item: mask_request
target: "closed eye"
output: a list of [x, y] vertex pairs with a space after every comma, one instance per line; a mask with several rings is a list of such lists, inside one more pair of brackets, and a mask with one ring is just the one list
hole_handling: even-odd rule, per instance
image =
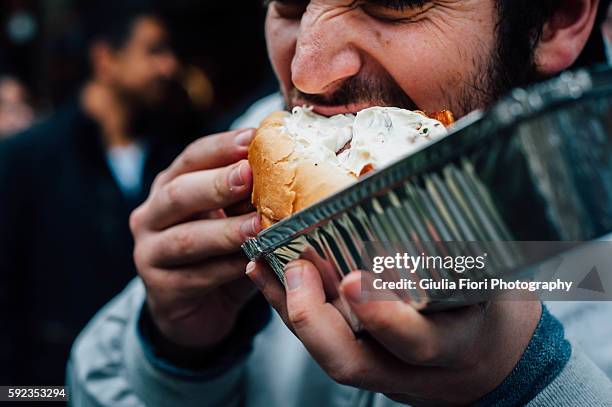
[[372, 17], [382, 21], [395, 22], [413, 21], [433, 6], [432, 1], [420, 0], [364, 0], [361, 5], [361, 7], [366, 13]]

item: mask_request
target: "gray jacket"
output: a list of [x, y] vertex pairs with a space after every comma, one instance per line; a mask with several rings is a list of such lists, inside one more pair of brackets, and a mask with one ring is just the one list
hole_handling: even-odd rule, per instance
[[[315, 363], [300, 343], [276, 316], [255, 338], [252, 354], [220, 376], [210, 380], [185, 380], [156, 368], [144, 354], [137, 331], [137, 320], [145, 298], [144, 287], [140, 279], [135, 279], [120, 295], [99, 312], [77, 339], [68, 368], [68, 385], [72, 404], [76, 406], [199, 406], [234, 406], [243, 405], [256, 407], [293, 406], [351, 406], [388, 407], [398, 405], [384, 396], [335, 383]], [[530, 402], [528, 406], [612, 406], [612, 382], [579, 350], [574, 347], [571, 358], [558, 376]]]

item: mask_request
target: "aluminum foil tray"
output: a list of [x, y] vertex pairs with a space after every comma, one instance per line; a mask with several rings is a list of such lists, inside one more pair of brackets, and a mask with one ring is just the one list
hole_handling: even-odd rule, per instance
[[[612, 71], [609, 67], [570, 73], [526, 89], [516, 89], [485, 113], [476, 112], [457, 122], [446, 137], [378, 172], [370, 174], [351, 186], [263, 231], [242, 246], [249, 259], [265, 259], [282, 281], [284, 264], [301, 257], [315, 261], [323, 274], [324, 281], [332, 286], [352, 270], [368, 268], [363, 247], [372, 242], [437, 242], [436, 248], [444, 242], [577, 241], [593, 240], [612, 231]], [[445, 293], [432, 290], [412, 299], [421, 308], [434, 308], [442, 303]], [[520, 267], [521, 255], [505, 244], [494, 256], [507, 267]]]

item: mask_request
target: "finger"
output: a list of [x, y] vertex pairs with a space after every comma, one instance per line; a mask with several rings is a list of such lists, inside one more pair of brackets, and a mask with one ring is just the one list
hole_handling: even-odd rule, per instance
[[259, 217], [255, 212], [237, 217], [193, 221], [174, 226], [157, 233], [153, 233], [144, 238], [139, 249], [146, 258], [149, 265], [159, 268], [174, 268], [203, 261], [212, 257], [238, 252], [242, 243], [248, 238], [256, 235], [261, 229]]
[[196, 214], [225, 207], [229, 205], [246, 199], [250, 194], [252, 183], [252, 174], [248, 161], [244, 160], [230, 166], [214, 169], [183, 174], [167, 184], [152, 196], [148, 205], [144, 221], [152, 230], [160, 230], [176, 223], [192, 217]]
[[347, 300], [356, 316], [370, 334], [387, 349], [400, 359], [411, 364], [430, 366], [445, 365], [461, 356], [466, 347], [470, 347], [480, 331], [482, 320], [471, 306], [460, 312], [445, 313], [441, 312], [432, 317], [422, 314], [391, 291], [385, 292], [385, 301], [369, 299], [370, 293], [362, 289], [362, 284], [367, 284], [370, 289], [373, 278], [369, 272], [354, 272], [345, 277], [340, 287], [341, 293]]
[[337, 369], [338, 364], [344, 365], [347, 359], [360, 352], [353, 332], [341, 313], [330, 303], [326, 302], [326, 297], [322, 280], [319, 272], [312, 263], [304, 260], [297, 260], [288, 264], [285, 270], [285, 282], [287, 293], [287, 307], [288, 319], [296, 334], [305, 345], [316, 360], [323, 365], [333, 370]]
[[303, 260], [290, 262], [285, 270], [285, 278], [287, 290], [287, 316], [294, 331], [313, 357], [332, 378], [341, 383], [371, 389], [387, 389], [390, 374], [404, 379], [404, 366], [387, 352], [371, 342], [357, 338], [341, 313], [335, 306], [327, 302], [319, 270], [310, 262]]
[[225, 208], [225, 213], [230, 216], [235, 216], [251, 212], [255, 210], [255, 208], [252, 204], [250, 198]]
[[[320, 292], [322, 285], [317, 288], [317, 272], [311, 264], [305, 261], [292, 262], [306, 266], [306, 283], [301, 283], [293, 292], [305, 288], [309, 291], [308, 285], [314, 283], [315, 287], [314, 292], [303, 295], [293, 294], [291, 318], [287, 309], [288, 298], [282, 285], [270, 269], [262, 264], [254, 262], [247, 264], [247, 274], [259, 289], [270, 304], [275, 308], [287, 325], [303, 343], [316, 361], [335, 380], [341, 383], [378, 391], [398, 388], [396, 383], [389, 383], [388, 377], [402, 377], [401, 382], [404, 382], [404, 368], [387, 353], [355, 338], [340, 314], [331, 304], [326, 304], [330, 307], [320, 314], [320, 307], [326, 307], [321, 302], [323, 297]], [[296, 313], [305, 315], [301, 307], [314, 309], [298, 323], [300, 330], [296, 330], [292, 322], [295, 318]], [[288, 268], [292, 285], [296, 282], [291, 274], [295, 272]], [[318, 305], [310, 304], [307, 297], [313, 297]]]
[[189, 145], [175, 160], [165, 172], [159, 182], [164, 184], [185, 173], [210, 169], [228, 165], [246, 157], [248, 152], [248, 147], [254, 135], [254, 129], [240, 129], [236, 130], [203, 137]]
[[288, 324], [286, 304], [286, 299], [285, 290], [281, 282], [270, 268], [262, 262], [259, 261], [255, 262], [250, 262], [246, 268], [246, 274], [253, 283], [266, 299], [271, 306], [275, 309], [286, 324]]
[[[286, 268], [287, 283], [293, 286], [286, 295], [282, 285], [269, 268], [259, 263], [251, 262], [247, 267], [247, 274], [260, 289], [267, 300], [279, 313], [287, 325], [303, 343], [316, 361], [333, 379], [343, 384], [356, 386], [374, 391], [391, 391], [406, 387], [406, 378], [417, 379], [419, 375], [409, 375], [405, 365], [389, 353], [367, 341], [356, 338], [339, 312], [329, 303], [325, 304], [322, 292], [322, 284], [317, 271], [307, 260], [290, 263], [294, 268]], [[304, 266], [302, 280], [295, 288], [296, 276], [292, 273], [299, 272], [299, 266]]]
[[148, 291], [155, 294], [150, 297], [156, 298], [158, 304], [169, 304], [173, 310], [172, 305], [182, 298], [192, 302], [194, 296], [198, 298], [228, 283], [239, 279], [243, 276], [247, 261], [245, 257], [238, 254], [215, 258], [207, 262], [171, 270], [152, 268], [143, 269], [141, 275], [146, 284]]

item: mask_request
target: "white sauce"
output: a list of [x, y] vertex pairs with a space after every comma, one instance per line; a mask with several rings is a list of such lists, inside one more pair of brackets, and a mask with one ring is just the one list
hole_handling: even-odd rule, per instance
[[[327, 117], [316, 114], [309, 107], [295, 107], [290, 116], [286, 119], [284, 131], [294, 138], [301, 153], [317, 160], [331, 161], [351, 173], [358, 176], [365, 166], [371, 165], [375, 169], [379, 169], [402, 157], [420, 149], [423, 145], [446, 135], [447, 131], [442, 123], [416, 112], [392, 107], [373, 107], [362, 110], [356, 114], [343, 114]], [[351, 147], [336, 155], [350, 140]]]

